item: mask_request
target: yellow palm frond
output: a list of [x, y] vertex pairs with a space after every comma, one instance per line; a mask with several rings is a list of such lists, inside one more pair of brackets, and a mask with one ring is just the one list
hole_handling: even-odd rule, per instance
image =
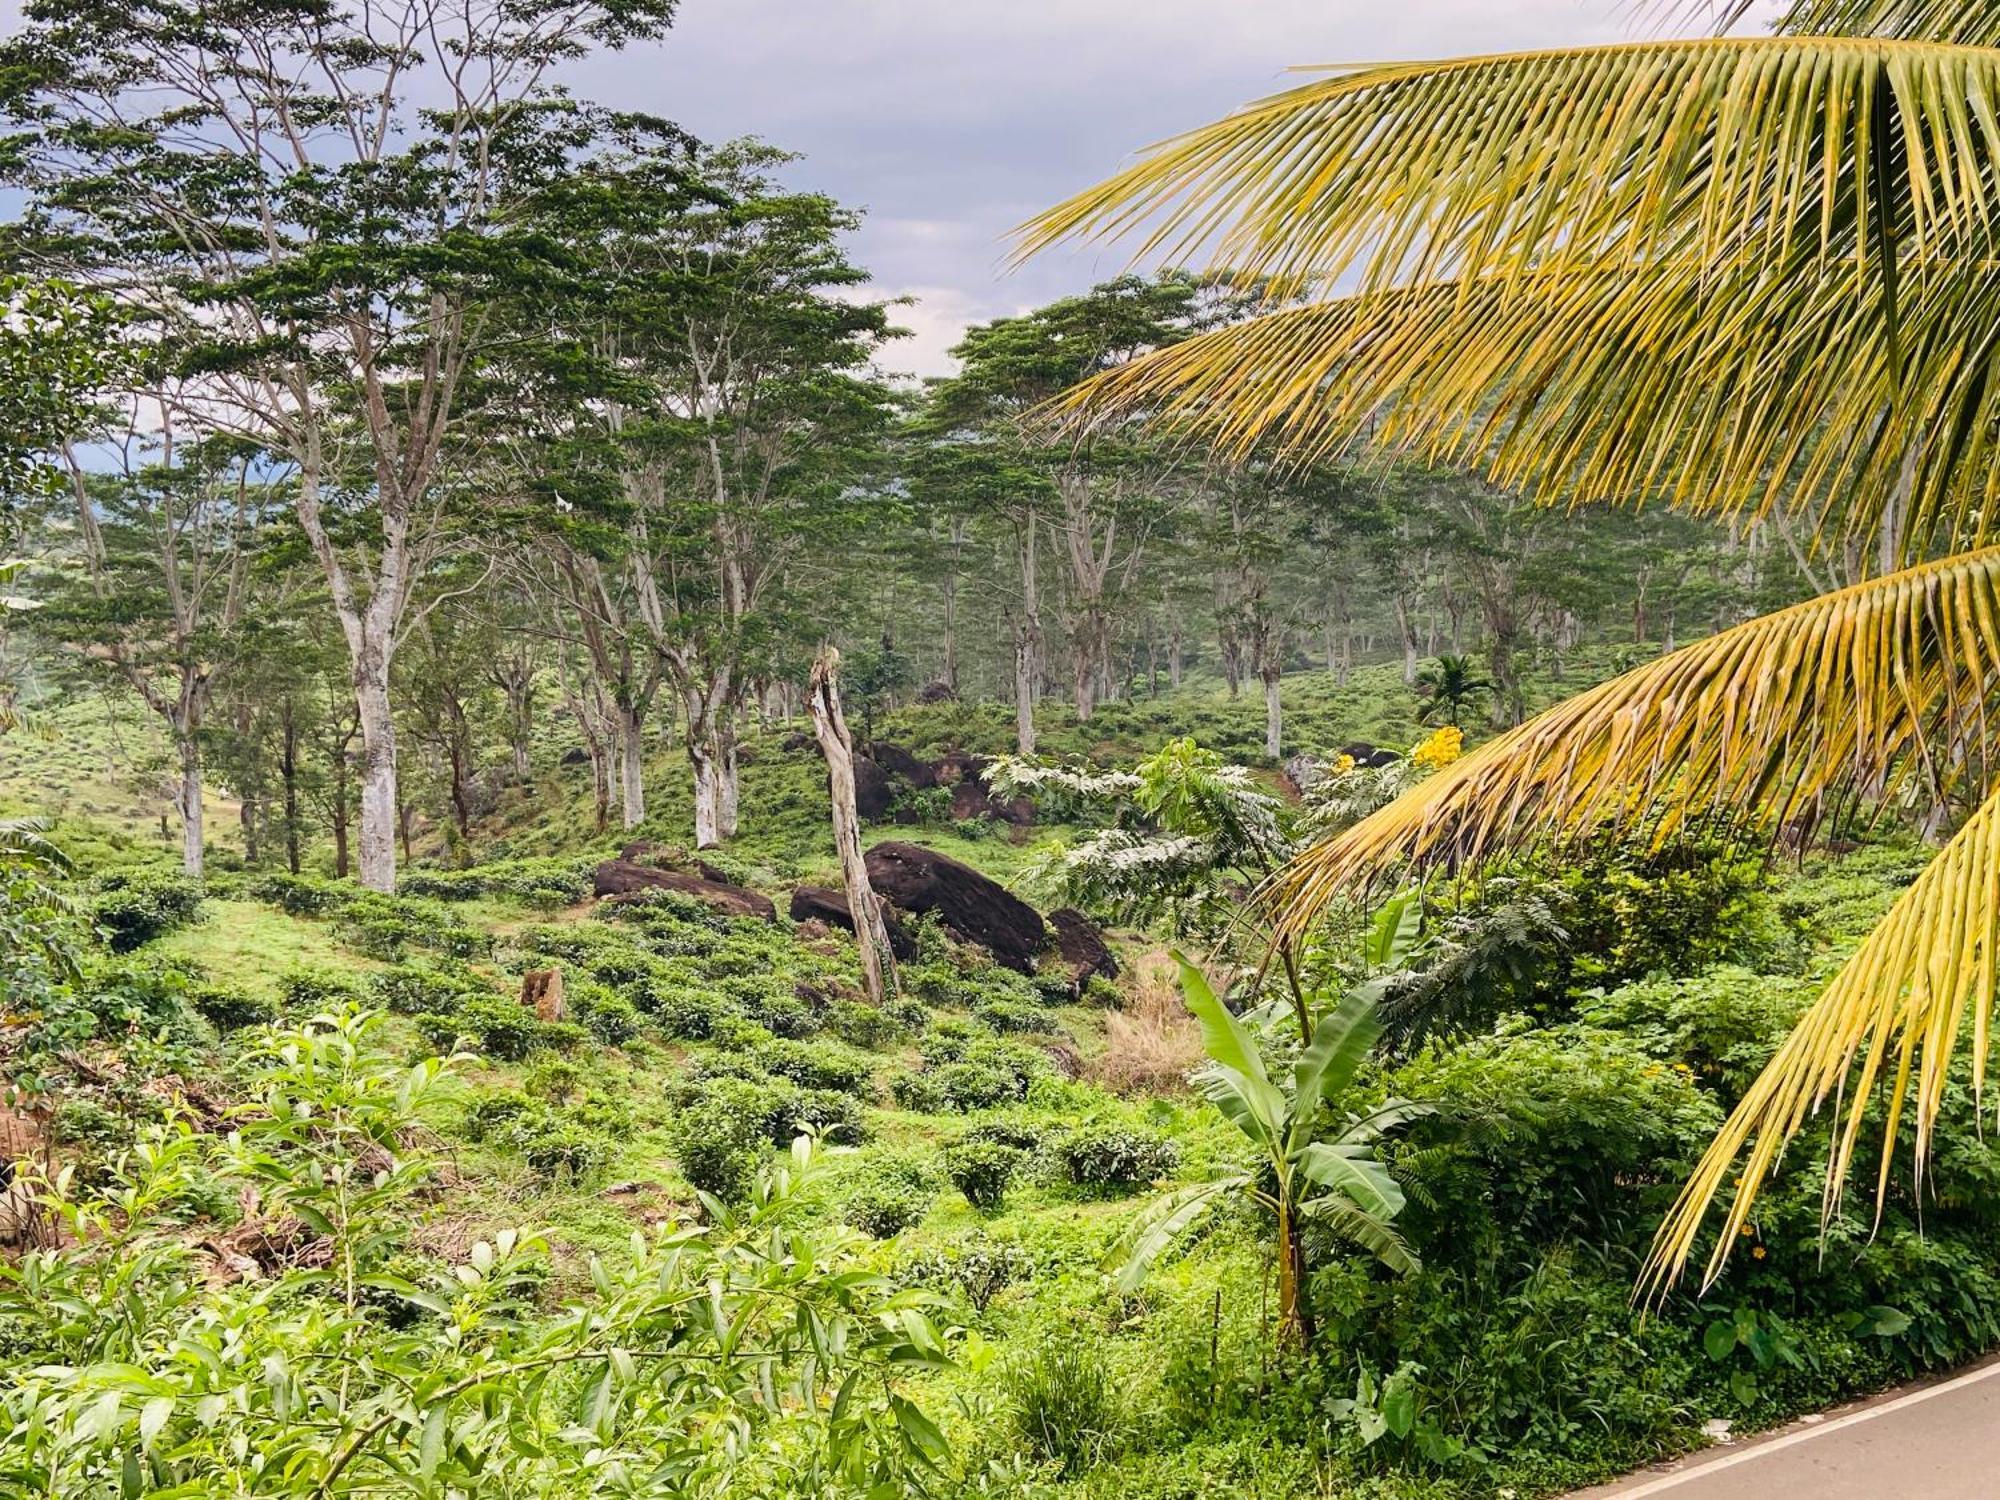
[[1662, 840], [1694, 818], [1723, 811], [1770, 828], [1816, 816], [1830, 798], [1857, 787], [1888, 794], [1907, 776], [1925, 776], [1934, 793], [1953, 789], [1979, 767], [1988, 747], [1987, 697], [2000, 679], [2000, 546], [1912, 568], [1834, 592], [1719, 633], [1579, 694], [1485, 744], [1369, 817], [1300, 854], [1266, 889], [1282, 936], [1299, 938], [1328, 905], [1408, 872], [1456, 871], [1533, 843], [1648, 827]]
[[[2000, 9], [1986, 0], [1789, 0], [1773, 21], [1772, 29], [1785, 34], [1820, 34], [1906, 38], [1984, 46], [2000, 45]], [[1714, 21], [1716, 31], [1727, 31], [1752, 15], [1756, 9], [1751, 0], [1734, 0], [1719, 9], [1703, 0], [1699, 3], [1699, 19]], [[1670, 8], [1695, 12], [1695, 5], [1678, 5]]]
[[1879, 508], [1851, 501], [1906, 490], [1913, 528], [1981, 541], [2000, 506], [2000, 368], [1985, 340], [1968, 348], [1965, 329], [2000, 330], [2000, 271], [1983, 263], [1940, 264], [1909, 280], [1893, 326], [1858, 265], [1749, 264], [1725, 268], [1682, 259], [1641, 270], [1580, 268], [1475, 284], [1445, 283], [1283, 308], [1156, 350], [1076, 390], [1055, 417], [1078, 424], [1145, 411], [1167, 432], [1241, 459], [1258, 450], [1302, 466], [1341, 456], [1361, 443], [1414, 452], [1426, 461], [1478, 465], [1499, 485], [1585, 501], [1647, 495], [1689, 509], [1761, 515], [1778, 503], [1870, 536]]
[[[1165, 403], [1192, 432], [1205, 424], [1240, 449], [1272, 434], [1306, 457], [1354, 439], [1379, 418], [1406, 444], [1476, 458], [1545, 496], [1624, 495], [1645, 484], [1696, 508], [1741, 509], [1804, 477], [1809, 504], [1840, 512], [1852, 532], [1876, 533], [1884, 511], [1911, 513], [1890, 530], [1901, 556], [1990, 513], [1984, 466], [1957, 461], [1992, 428], [1990, 316], [2000, 252], [2000, 50], [1905, 40], [1814, 37], [1707, 39], [1366, 68], [1314, 81], [1176, 139], [1025, 226], [1024, 253], [1069, 236], [1141, 235], [1140, 253], [1213, 264], [1320, 307], [1291, 308], [1141, 361], [1078, 395], [1089, 411]], [[1587, 380], [1610, 375], [1606, 404], [1593, 404]]]
[[1862, 1124], [1863, 1106], [1884, 1082], [1885, 1137], [1876, 1182], [1878, 1206], [1888, 1183], [1900, 1125], [1914, 1092], [1915, 1175], [1922, 1180], [1930, 1140], [1967, 1010], [1973, 1014], [1972, 1065], [1975, 1094], [1983, 1085], [2000, 937], [2000, 793], [1993, 795], [1939, 853], [1818, 998], [1738, 1104], [1704, 1155], [1657, 1236], [1641, 1283], [1657, 1293], [1684, 1273], [1713, 1202], [1726, 1195], [1730, 1206], [1705, 1268], [1704, 1290], [1715, 1281], [1784, 1147], [1828, 1098], [1838, 1099], [1834, 1148], [1828, 1164], [1826, 1214], [1836, 1213]]

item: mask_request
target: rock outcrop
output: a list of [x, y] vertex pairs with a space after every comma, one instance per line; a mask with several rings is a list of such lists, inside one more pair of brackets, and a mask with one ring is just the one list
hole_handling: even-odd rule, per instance
[[740, 886], [672, 870], [660, 869], [620, 859], [602, 862], [594, 871], [594, 889], [596, 896], [615, 899], [635, 897], [652, 890], [667, 890], [690, 896], [724, 915], [756, 918], [765, 921], [776, 921], [776, 908], [770, 899], [759, 893]]
[[1037, 956], [1048, 946], [1049, 930], [1039, 913], [989, 878], [966, 865], [934, 851], [901, 841], [883, 841], [865, 852], [870, 885], [885, 900], [902, 911], [917, 914], [935, 913], [954, 937], [986, 947], [1000, 963], [1024, 973], [1033, 973]]

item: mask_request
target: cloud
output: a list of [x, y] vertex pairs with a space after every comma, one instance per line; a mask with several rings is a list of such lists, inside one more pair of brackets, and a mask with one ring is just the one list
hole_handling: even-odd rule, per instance
[[922, 299], [899, 318], [918, 335], [890, 351], [889, 364], [937, 374], [964, 324], [1038, 304], [1123, 270], [1121, 251], [1062, 251], [1010, 272], [1005, 265], [1009, 232], [1027, 216], [1115, 168], [1138, 148], [1286, 85], [1288, 66], [1434, 56], [1630, 40], [1656, 23], [1623, 0], [1236, 0], [1018, 0], [975, 6], [929, 0], [685, 0], [677, 27], [660, 49], [592, 60], [576, 81], [583, 91], [612, 103], [662, 113], [712, 141], [753, 133], [804, 156], [792, 179], [868, 211], [854, 253], [875, 275], [879, 292]]

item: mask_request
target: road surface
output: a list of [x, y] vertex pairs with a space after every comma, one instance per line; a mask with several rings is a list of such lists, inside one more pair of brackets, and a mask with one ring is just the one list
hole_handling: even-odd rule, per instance
[[1891, 1393], [1734, 1446], [1709, 1449], [1677, 1463], [1573, 1495], [1568, 1500], [1808, 1500], [1996, 1500], [2000, 1495], [2000, 1361], [1991, 1361], [1936, 1383]]

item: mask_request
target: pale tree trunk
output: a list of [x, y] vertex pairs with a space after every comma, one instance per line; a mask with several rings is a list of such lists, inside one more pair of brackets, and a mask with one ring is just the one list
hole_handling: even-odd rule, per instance
[[399, 824], [395, 732], [390, 702], [387, 651], [365, 651], [354, 663], [353, 682], [363, 741], [359, 795], [358, 874], [361, 885], [377, 891], [393, 892], [396, 884], [396, 840]]
[[[733, 721], [719, 726], [718, 783], [718, 823], [721, 837], [725, 840], [735, 837], [738, 829], [740, 795], [738, 749]], [[725, 707], [725, 718], [733, 718], [733, 710]]]
[[1037, 570], [1038, 548], [1035, 519], [1029, 515], [1024, 526], [1016, 530], [1022, 585], [1022, 603], [1019, 611], [1009, 612], [1013, 639], [1017, 753], [1027, 757], [1036, 753], [1036, 734], [1034, 718], [1035, 681], [1041, 642]]
[[853, 771], [852, 741], [842, 712], [838, 687], [838, 652], [829, 646], [820, 653], [813, 666], [810, 681], [810, 709], [816, 737], [828, 767], [832, 827], [863, 970], [864, 985], [871, 1001], [879, 1006], [896, 992], [898, 985], [894, 959], [880, 902], [868, 878], [862, 846]]
[[627, 830], [638, 827], [645, 818], [643, 763], [644, 738], [642, 716], [629, 705], [619, 704], [618, 709], [617, 732], [622, 825]]
[[1274, 761], [1281, 756], [1283, 717], [1280, 687], [1280, 669], [1276, 662], [1267, 662], [1262, 673], [1266, 714], [1265, 754]]
[[1419, 643], [1409, 602], [1404, 596], [1398, 595], [1395, 600], [1395, 610], [1403, 647], [1403, 682], [1406, 687], [1414, 687], [1417, 678], [1419, 662]]
[[179, 743], [180, 774], [176, 802], [183, 825], [183, 869], [188, 876], [199, 878], [203, 873], [203, 772], [197, 743], [192, 728], [176, 724], [176, 733]]

